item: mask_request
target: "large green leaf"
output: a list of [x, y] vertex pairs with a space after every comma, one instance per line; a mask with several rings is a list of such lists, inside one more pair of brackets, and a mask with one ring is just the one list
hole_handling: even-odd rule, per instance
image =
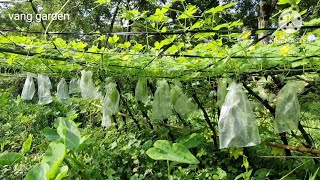
[[68, 166], [64, 166], [60, 168], [58, 172], [58, 174], [55, 179], [56, 180], [60, 180], [66, 176], [68, 172]]
[[46, 180], [48, 179], [46, 175], [49, 170], [49, 165], [46, 163], [40, 163], [36, 165], [28, 172], [28, 173], [25, 179], [28, 180]]
[[190, 135], [185, 137], [180, 140], [179, 139], [179, 143], [183, 144], [187, 149], [196, 147], [205, 142], [205, 140], [203, 136], [199, 134], [195, 133], [194, 133]]
[[21, 149], [22, 154], [28, 153], [30, 151], [32, 142], [32, 137], [34, 136], [30, 135], [29, 135], [28, 139], [23, 143], [22, 150]]
[[200, 163], [198, 159], [183, 145], [179, 143], [177, 143], [171, 144], [169, 141], [165, 140], [159, 140], [154, 143], [154, 147], [147, 150], [147, 155], [151, 158], [155, 160], [167, 160], [180, 163], [192, 164], [196, 164]]
[[0, 165], [11, 165], [16, 162], [20, 161], [23, 157], [23, 155], [19, 153], [11, 152], [3, 152], [5, 153], [1, 153], [0, 156]]
[[67, 149], [74, 150], [75, 150], [79, 147], [81, 140], [81, 136], [79, 131], [76, 125], [73, 121], [66, 119], [60, 119], [58, 129], [57, 127], [57, 131], [59, 135], [64, 141], [66, 145]]
[[49, 170], [47, 174], [48, 179], [49, 178], [53, 178], [58, 170], [62, 162], [65, 157], [66, 153], [66, 148], [64, 144], [55, 142], [51, 142], [49, 145], [47, 150], [43, 156], [42, 163], [47, 163], [49, 166]]
[[50, 140], [50, 141], [54, 141], [58, 139], [59, 137], [60, 139], [60, 137], [56, 130], [48, 128], [47, 126], [46, 128], [44, 128], [43, 132], [44, 136]]

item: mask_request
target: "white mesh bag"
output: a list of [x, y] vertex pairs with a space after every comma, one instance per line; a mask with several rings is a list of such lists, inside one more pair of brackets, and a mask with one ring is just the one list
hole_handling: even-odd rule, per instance
[[80, 79], [72, 78], [70, 82], [69, 83], [69, 94], [73, 94], [80, 93]]
[[145, 79], [139, 79], [135, 89], [135, 98], [139, 101], [143, 102], [145, 105], [148, 100], [148, 93], [147, 80]]
[[227, 79], [223, 78], [222, 78], [218, 80], [217, 93], [217, 103], [220, 108], [221, 108], [222, 105], [225, 99], [225, 97], [227, 93]]
[[57, 87], [57, 99], [60, 100], [60, 101], [69, 99], [69, 97], [68, 86], [66, 81], [63, 77], [58, 84]]
[[40, 105], [44, 105], [48, 104], [52, 102], [52, 98], [50, 90], [52, 87], [51, 82], [48, 76], [43, 75], [39, 74], [38, 75], [37, 79], [38, 83], [38, 95], [39, 99], [38, 104]]
[[161, 120], [169, 118], [172, 113], [172, 106], [171, 97], [170, 88], [166, 80], [159, 80], [157, 83], [157, 89], [155, 93], [154, 99], [152, 103], [152, 118], [156, 120]]
[[94, 84], [92, 78], [92, 73], [91, 71], [87, 71], [83, 70], [84, 71], [81, 71], [82, 76], [81, 77], [80, 84], [80, 88], [81, 94], [84, 99], [94, 99], [96, 94], [96, 92]]
[[102, 101], [102, 115], [103, 113], [102, 121], [102, 125], [103, 127], [107, 127], [111, 126], [111, 117], [118, 112], [120, 99], [120, 95], [116, 87], [117, 85], [114, 83], [109, 83], [106, 87], [106, 94]]
[[300, 111], [300, 107], [297, 94], [303, 89], [304, 85], [302, 82], [289, 82], [281, 89], [277, 96], [276, 110], [275, 115], [274, 132], [279, 133], [291, 131], [297, 129], [298, 129], [299, 117]]
[[35, 86], [34, 81], [32, 76], [28, 73], [27, 76], [27, 78], [24, 84], [23, 89], [21, 95], [21, 99], [26, 100], [32, 100], [33, 97], [35, 93]]
[[245, 147], [254, 146], [260, 143], [260, 138], [258, 129], [258, 125], [257, 123], [252, 109], [250, 103], [247, 98], [246, 95], [242, 89], [242, 84], [237, 84], [233, 81], [228, 88], [228, 92], [226, 96], [225, 101], [222, 106], [218, 124], [219, 130], [219, 134], [220, 148], [235, 147]]
[[197, 106], [192, 102], [190, 98], [188, 98], [186, 94], [184, 94], [180, 86], [178, 85], [174, 85], [171, 89], [171, 98], [174, 110], [183, 118], [187, 118], [187, 116], [195, 110], [197, 109]]

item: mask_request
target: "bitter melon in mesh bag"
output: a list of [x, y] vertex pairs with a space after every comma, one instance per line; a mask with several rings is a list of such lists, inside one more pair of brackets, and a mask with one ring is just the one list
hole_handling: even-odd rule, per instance
[[102, 101], [102, 115], [103, 113], [102, 121], [102, 125], [103, 127], [107, 127], [111, 126], [111, 119], [112, 115], [114, 115], [118, 112], [120, 99], [120, 95], [116, 87], [118, 86], [114, 83], [109, 83], [106, 87], [106, 94]]
[[92, 76], [92, 72], [90, 71], [83, 70], [81, 72], [80, 87], [81, 94], [84, 99], [94, 99], [96, 95], [96, 90], [95, 86], [93, 82]]
[[60, 100], [60, 101], [69, 99], [69, 97], [68, 86], [66, 81], [63, 77], [58, 84], [57, 87], [57, 99]]
[[148, 93], [147, 80], [145, 79], [139, 79], [135, 89], [135, 98], [139, 101], [143, 102], [145, 105], [148, 100]]
[[29, 72], [27, 75], [26, 81], [25, 81], [21, 95], [21, 99], [26, 100], [32, 100], [33, 97], [35, 93], [35, 86], [33, 78], [31, 74]]
[[72, 78], [70, 82], [69, 83], [69, 94], [81, 93], [80, 92], [80, 79]]
[[51, 93], [50, 91], [52, 87], [51, 82], [48, 76], [43, 75], [39, 74], [38, 75], [37, 79], [38, 83], [38, 95], [39, 99], [38, 104], [43, 105], [44, 105], [48, 104], [52, 102], [52, 98]]
[[220, 148], [235, 147], [242, 147], [255, 146], [261, 142], [259, 134], [258, 125], [255, 118], [252, 108], [249, 101], [244, 92], [241, 84], [237, 84], [233, 81], [228, 88], [228, 92], [225, 98], [225, 100], [222, 106], [218, 124], [219, 130], [219, 136]]
[[179, 83], [176, 83], [171, 89], [171, 98], [173, 106], [173, 109], [183, 118], [187, 118], [187, 116], [195, 110], [197, 109], [197, 106], [193, 103], [191, 99], [187, 97], [187, 96], [183, 91], [181, 88]]
[[277, 102], [276, 104], [275, 115], [274, 132], [277, 133], [286, 132], [297, 129], [299, 121], [300, 107], [298, 99], [298, 93], [302, 91], [305, 85], [301, 82], [289, 82], [281, 89], [277, 96]]
[[152, 119], [159, 120], [161, 120], [169, 118], [172, 113], [172, 108], [173, 108], [171, 100], [171, 96], [170, 89], [169, 85], [166, 80], [159, 80], [157, 83], [157, 87], [152, 104]]

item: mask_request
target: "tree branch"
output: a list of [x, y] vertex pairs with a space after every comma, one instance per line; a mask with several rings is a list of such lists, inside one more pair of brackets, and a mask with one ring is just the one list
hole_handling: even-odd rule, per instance
[[299, 147], [291, 146], [287, 145], [279, 144], [269, 142], [265, 144], [272, 147], [274, 147], [279, 148], [291, 151], [296, 151], [305, 153], [305, 152], [314, 154], [319, 155], [320, 155], [320, 150], [313, 149], [311, 148]]
[[210, 121], [210, 119], [205, 109], [200, 102], [196, 94], [194, 93], [193, 92], [192, 96], [195, 101], [198, 105], [198, 106], [202, 111], [205, 118], [205, 120], [207, 123], [212, 132], [213, 132], [213, 136], [212, 136], [214, 143], [215, 147], [218, 147], [217, 136], [217, 135], [216, 131], [214, 127]]

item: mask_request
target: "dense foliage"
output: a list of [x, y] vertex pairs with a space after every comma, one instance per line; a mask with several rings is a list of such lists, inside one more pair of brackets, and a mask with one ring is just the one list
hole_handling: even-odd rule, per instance
[[[0, 4], [1, 21], [0, 30], [0, 179], [156, 179], [316, 179], [320, 178], [319, 167], [319, 117], [320, 95], [319, 77], [320, 68], [319, 57], [320, 43], [318, 25], [319, 3], [311, 1], [305, 2], [298, 0], [260, 1], [277, 4], [269, 13], [268, 27], [257, 27], [253, 21], [258, 21], [258, 10], [249, 6], [259, 6], [259, 1], [242, 1], [237, 3], [230, 1], [213, 2], [175, 0], [171, 2], [146, 0], [124, 1], [109, 0], [87, 1], [37, 1], [29, 1], [27, 7], [22, 3]], [[247, 118], [252, 122], [245, 126], [259, 131], [261, 144], [250, 147], [238, 147], [219, 149], [219, 120], [229, 85], [235, 82], [244, 84], [237, 86], [247, 111], [240, 113], [241, 119]], [[53, 96], [48, 105], [41, 105], [37, 96], [29, 101], [21, 100], [21, 94], [27, 75], [35, 76], [35, 74], [42, 74], [51, 79], [50, 89]], [[286, 33], [277, 27], [278, 15], [288, 10], [298, 10], [304, 19], [303, 29], [294, 33]], [[54, 13], [70, 13], [71, 20], [28, 22], [21, 20], [9, 20], [12, 14], [42, 14]], [[70, 96], [65, 86], [66, 82], [75, 81], [82, 76], [79, 85], [85, 84], [89, 89], [77, 89]], [[289, 118], [283, 113], [286, 109], [275, 108], [289, 103], [285, 100], [293, 97], [295, 108]], [[279, 118], [295, 121], [286, 133], [278, 130], [283, 124], [275, 124]], [[301, 86], [289, 86], [292, 81], [299, 81]]]

